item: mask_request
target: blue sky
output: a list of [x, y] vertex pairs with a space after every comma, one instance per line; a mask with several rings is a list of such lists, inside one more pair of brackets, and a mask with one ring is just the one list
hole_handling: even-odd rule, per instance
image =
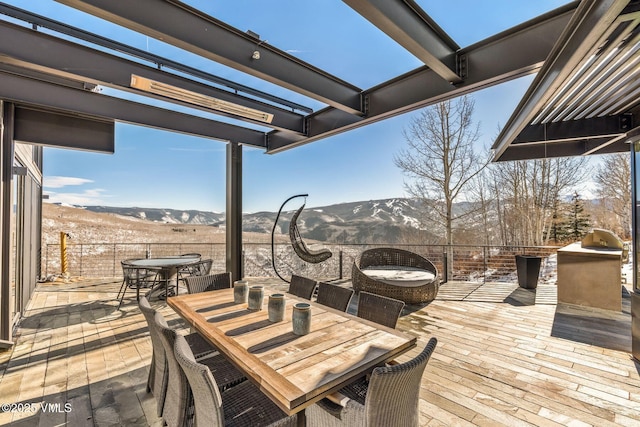
[[[46, 148], [44, 160], [44, 189], [52, 202], [223, 211], [225, 207], [225, 143], [124, 124], [116, 124], [116, 154], [109, 155], [77, 151]], [[309, 193], [308, 206], [320, 206], [344, 202], [405, 196], [403, 174], [393, 163], [393, 157], [403, 146], [402, 130], [418, 112], [413, 112], [274, 155], [267, 155], [261, 150], [244, 147], [243, 211], [277, 210], [283, 200], [294, 194]], [[225, 1], [189, 0], [187, 3], [241, 30], [252, 30], [269, 43], [364, 89], [368, 88], [419, 66], [420, 62], [342, 2], [335, 0], [229, 0]], [[459, 0], [453, 9], [450, 2], [418, 0], [419, 4], [460, 46], [464, 47], [560, 6], [567, 1]], [[320, 103], [154, 40], [118, 27], [50, 0], [13, 0], [8, 3], [194, 66], [228, 79], [266, 91], [317, 109], [324, 107]], [[475, 121], [481, 124], [480, 150], [490, 147], [499, 126], [505, 123], [533, 78], [530, 76], [472, 94], [476, 102]], [[102, 93], [116, 94], [108, 89]]]

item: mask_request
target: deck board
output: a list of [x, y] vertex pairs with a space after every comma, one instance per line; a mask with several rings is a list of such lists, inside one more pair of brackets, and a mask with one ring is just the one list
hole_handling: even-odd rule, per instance
[[[623, 308], [619, 313], [556, 304], [555, 285], [542, 284], [534, 291], [506, 283], [453, 283], [441, 286], [437, 299], [428, 305], [406, 307], [397, 328], [418, 337], [418, 346], [397, 359], [402, 362], [416, 355], [432, 335], [440, 340], [422, 379], [419, 408], [422, 426], [530, 426], [640, 426], [640, 366], [631, 357], [629, 296], [623, 292]], [[67, 284], [39, 285], [18, 331], [17, 343], [11, 352], [0, 353], [0, 402], [28, 402], [71, 403], [73, 410], [68, 414], [0, 413], [0, 425], [33, 425], [44, 424], [145, 425], [160, 426], [162, 422], [155, 414], [155, 401], [145, 390], [151, 353], [151, 346], [145, 321], [131, 298], [117, 311], [115, 298], [120, 281], [94, 280]], [[152, 301], [173, 325], [181, 326], [181, 320], [161, 301]], [[270, 356], [275, 364], [282, 355], [275, 352]]]

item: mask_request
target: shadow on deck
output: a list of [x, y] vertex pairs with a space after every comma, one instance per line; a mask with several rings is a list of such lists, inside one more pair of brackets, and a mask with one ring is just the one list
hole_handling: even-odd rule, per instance
[[[629, 298], [623, 298], [622, 312], [606, 312], [556, 304], [554, 285], [543, 285], [533, 292], [508, 283], [477, 284], [456, 282], [442, 285], [437, 299], [428, 304], [407, 306], [397, 328], [418, 337], [418, 346], [397, 359], [402, 362], [416, 355], [431, 336], [437, 336], [439, 344], [425, 372], [420, 393], [421, 425], [595, 425], [599, 426], [640, 425], [640, 365], [630, 357], [630, 327]], [[152, 351], [145, 322], [137, 307], [132, 293], [120, 312], [115, 299], [120, 280], [87, 280], [74, 283], [39, 285], [17, 332], [16, 344], [10, 352], [0, 353], [0, 403], [33, 403], [34, 412], [0, 412], [0, 425], [162, 425], [161, 420], [155, 416], [155, 398], [144, 389]], [[162, 300], [151, 303], [164, 314], [173, 326], [182, 327], [182, 322]], [[289, 286], [273, 279], [251, 279], [285, 291]], [[43, 413], [41, 402], [61, 405], [62, 412]], [[349, 311], [354, 312], [357, 301], [355, 297]]]

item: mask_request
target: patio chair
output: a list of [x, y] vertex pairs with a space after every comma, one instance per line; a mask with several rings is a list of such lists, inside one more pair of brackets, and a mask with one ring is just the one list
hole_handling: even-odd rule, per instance
[[[213, 263], [213, 259], [204, 259], [192, 264], [190, 264], [178, 270], [178, 278], [177, 282], [181, 281], [185, 283], [186, 277], [193, 277], [204, 276], [209, 274]], [[183, 255], [180, 255], [185, 257], [190, 256], [194, 257], [200, 254], [187, 254]]]
[[395, 328], [399, 317], [405, 305], [403, 301], [362, 291], [360, 292], [357, 310], [357, 316], [391, 328]]
[[182, 370], [182, 374], [192, 391], [195, 416], [194, 423], [195, 427], [234, 426], [297, 426], [297, 415], [288, 416], [281, 410], [251, 382], [246, 381], [220, 392], [215, 376], [208, 367], [196, 361], [185, 341], [179, 335], [174, 344], [175, 358]]
[[137, 300], [139, 300], [139, 289], [142, 288], [153, 287], [157, 280], [158, 271], [147, 268], [142, 268], [131, 265], [124, 259], [121, 263], [123, 274], [123, 280], [116, 299], [119, 299], [118, 310], [121, 307], [126, 293], [129, 289], [136, 289]]
[[427, 259], [415, 253], [401, 249], [383, 247], [364, 250], [356, 259], [352, 267], [352, 285], [356, 293], [363, 291], [385, 296], [403, 301], [407, 304], [419, 304], [429, 302], [436, 298], [439, 287], [438, 271], [435, 265]]
[[[153, 316], [155, 316], [155, 311], [150, 305], [146, 297], [142, 296], [139, 301], [139, 307], [144, 316], [147, 323], [152, 344], [152, 355], [147, 384], [147, 391], [158, 397], [163, 395], [162, 391], [164, 379], [164, 369], [165, 361], [164, 350], [161, 343], [156, 329], [153, 324]], [[157, 399], [157, 408], [158, 416], [160, 416], [162, 411], [162, 406], [164, 399]]]
[[[156, 399], [157, 407], [157, 415], [161, 417], [164, 405], [167, 383], [167, 368], [165, 352], [154, 318], [156, 314], [156, 310], [152, 308], [146, 296], [141, 296], [139, 302], [139, 307], [147, 323], [152, 344], [152, 356], [147, 385], [147, 391], [152, 393]], [[185, 339], [195, 355], [196, 359], [202, 359], [210, 356], [218, 352], [217, 348], [211, 345], [197, 333], [185, 335]]]
[[[323, 262], [332, 256], [332, 252], [325, 248], [314, 250], [309, 248], [301, 237], [299, 229], [297, 225], [297, 220], [305, 205], [304, 203], [294, 214], [291, 219], [289, 225], [289, 235], [292, 247], [294, 251], [299, 258], [306, 262], [315, 264]], [[276, 264], [275, 243], [275, 233], [278, 226], [278, 221], [285, 205], [293, 199], [300, 197], [306, 198], [309, 194], [300, 194], [287, 198], [280, 207], [273, 225], [271, 233], [271, 256], [272, 266], [277, 276], [282, 280], [291, 283], [287, 280], [278, 272]]]
[[343, 312], [347, 311], [351, 299], [354, 293], [353, 290], [328, 283], [320, 282], [318, 286], [317, 301], [318, 303], [335, 309]]
[[[174, 348], [176, 342], [182, 336], [168, 326], [163, 316], [157, 312], [154, 319], [162, 343], [165, 350], [168, 376], [164, 406], [162, 414], [163, 419], [168, 427], [181, 427], [189, 424], [192, 416], [193, 398], [191, 390], [182, 370], [176, 359]], [[198, 360], [202, 365], [207, 367], [216, 380], [218, 391], [221, 392], [232, 386], [242, 383], [247, 378], [236, 367], [224, 358], [220, 353], [211, 357]]]
[[305, 243], [300, 234], [297, 224], [297, 220], [305, 206], [304, 203], [294, 214], [290, 222], [289, 230], [290, 238], [294, 251], [298, 256], [298, 257], [307, 262], [315, 264], [323, 262], [332, 256], [332, 252], [328, 249], [322, 248], [315, 250], [309, 248]]
[[299, 297], [311, 300], [315, 290], [318, 282], [312, 279], [296, 275], [292, 275], [288, 292]]
[[419, 425], [419, 400], [421, 379], [427, 364], [437, 344], [437, 338], [431, 338], [422, 352], [415, 358], [405, 363], [375, 368], [368, 382], [361, 381], [362, 387], [358, 388], [342, 388], [339, 393], [349, 398], [338, 405], [327, 399], [322, 400], [306, 409], [306, 419], [308, 427], [322, 426], [357, 426], [378, 427], [397, 426], [410, 427]]
[[190, 294], [221, 289], [231, 288], [231, 272], [226, 272], [224, 273], [211, 274], [200, 276], [190, 276], [185, 278], [185, 281], [189, 295]]

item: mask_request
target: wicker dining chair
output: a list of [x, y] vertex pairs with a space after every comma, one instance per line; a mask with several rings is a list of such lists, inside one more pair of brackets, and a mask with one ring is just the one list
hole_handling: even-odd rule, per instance
[[340, 393], [346, 396], [349, 400], [340, 405], [324, 399], [306, 409], [306, 419], [308, 427], [348, 426], [384, 427], [393, 426], [416, 427], [420, 424], [419, 399], [421, 379], [427, 364], [437, 344], [437, 338], [431, 338], [421, 353], [413, 359], [405, 363], [375, 368], [368, 382], [361, 382], [364, 386], [358, 390], [347, 388], [341, 389]]
[[194, 405], [194, 427], [236, 426], [297, 426], [297, 415], [288, 416], [251, 382], [246, 381], [225, 390], [221, 392], [215, 377], [207, 366], [197, 362], [185, 341], [178, 335], [174, 345], [175, 358], [182, 370], [183, 379], [190, 387]]
[[301, 276], [296, 275], [292, 275], [288, 292], [301, 298], [304, 298], [310, 301], [316, 289], [318, 282], [312, 279]]
[[357, 311], [357, 316], [391, 328], [395, 328], [400, 315], [405, 305], [405, 302], [391, 298], [362, 291], [359, 296]]
[[341, 311], [346, 312], [354, 292], [353, 290], [328, 283], [320, 282], [318, 286], [317, 301], [318, 303], [335, 309]]
[[164, 397], [166, 390], [166, 364], [164, 350], [153, 320], [156, 312], [150, 305], [146, 297], [142, 296], [138, 302], [140, 310], [143, 314], [148, 325], [150, 338], [152, 343], [152, 355], [147, 384], [147, 392], [151, 392], [154, 396], [156, 400], [157, 415], [161, 417], [164, 404]]
[[225, 272], [223, 273], [211, 274], [200, 276], [190, 276], [185, 278], [185, 282], [187, 287], [188, 293], [190, 294], [214, 290], [224, 289], [232, 287], [231, 274], [230, 272]]
[[[156, 310], [152, 308], [146, 296], [141, 296], [138, 305], [147, 323], [152, 344], [152, 356], [147, 385], [147, 391], [152, 393], [156, 399], [157, 415], [161, 417], [164, 405], [167, 383], [167, 366], [165, 352], [155, 321]], [[210, 344], [197, 333], [185, 335], [185, 339], [195, 355], [196, 359], [202, 359], [210, 356], [218, 352], [218, 349]]]
[[[191, 424], [193, 411], [193, 396], [191, 390], [182, 370], [176, 359], [174, 348], [176, 340], [182, 336], [173, 329], [169, 328], [163, 316], [157, 312], [154, 318], [165, 353], [168, 371], [168, 376], [165, 399], [162, 417], [168, 427], [181, 427]], [[220, 354], [199, 360], [202, 365], [207, 367], [215, 379], [219, 391], [223, 391], [246, 380], [246, 376]]]

